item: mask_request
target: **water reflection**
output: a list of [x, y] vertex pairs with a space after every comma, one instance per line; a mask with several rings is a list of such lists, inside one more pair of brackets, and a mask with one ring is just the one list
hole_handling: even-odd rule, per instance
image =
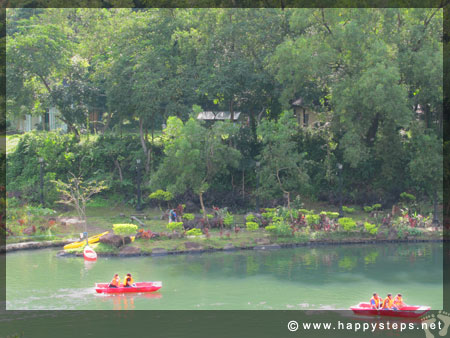
[[[392, 274], [399, 271], [416, 270], [419, 263], [421, 267], [414, 277], [416, 281], [427, 283], [430, 279], [430, 273], [435, 274], [436, 264], [442, 264], [442, 244], [429, 243], [418, 246], [412, 246], [407, 244], [381, 245], [364, 246], [360, 245], [352, 245], [337, 247], [301, 247], [290, 250], [283, 249], [276, 251], [265, 252], [261, 251], [239, 252], [232, 255], [214, 255], [165, 257], [164, 264], [172, 264], [177, 273], [193, 274], [205, 276], [213, 276], [220, 274], [237, 278], [247, 278], [248, 276], [271, 275], [283, 280], [298, 280], [315, 284], [326, 283], [328, 279], [323, 277], [345, 272], [354, 273], [363, 272], [371, 280], [383, 282], [392, 280]], [[381, 275], [379, 271], [386, 271]], [[304, 275], [307, 269], [308, 274]]]
[[158, 292], [156, 293], [150, 293], [128, 294], [106, 294], [98, 295], [98, 298], [103, 302], [108, 302], [108, 303], [112, 302], [112, 310], [132, 310], [136, 309], [135, 300], [140, 299], [162, 299], [162, 294]]

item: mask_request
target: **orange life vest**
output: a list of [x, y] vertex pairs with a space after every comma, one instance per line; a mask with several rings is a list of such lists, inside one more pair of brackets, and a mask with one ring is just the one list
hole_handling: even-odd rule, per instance
[[131, 286], [134, 282], [132, 277], [128, 276], [127, 275], [124, 279], [124, 284], [123, 284], [124, 286], [128, 285]]
[[394, 305], [394, 300], [391, 298], [387, 297], [384, 301], [383, 304], [383, 308], [391, 309]]
[[115, 286], [118, 287], [119, 287], [120, 282], [120, 278], [117, 276], [118, 277], [113, 277], [113, 278], [110, 284]]
[[394, 299], [394, 304], [397, 306], [403, 306], [403, 302], [402, 297], [400, 297], [396, 296]]
[[372, 306], [372, 301], [373, 299], [375, 303], [375, 307], [378, 308], [379, 308], [380, 304], [381, 302], [382, 304], [382, 299], [379, 297], [372, 297], [370, 303]]

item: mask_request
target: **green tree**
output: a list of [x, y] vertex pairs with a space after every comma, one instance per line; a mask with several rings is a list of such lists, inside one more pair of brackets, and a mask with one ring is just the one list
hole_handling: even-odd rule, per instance
[[304, 154], [298, 152], [296, 144], [293, 140], [294, 133], [298, 130], [297, 121], [291, 112], [284, 112], [277, 121], [271, 120], [265, 120], [258, 126], [258, 135], [264, 145], [260, 155], [261, 161], [261, 169], [259, 172], [259, 178], [261, 185], [260, 190], [258, 193], [262, 195], [275, 197], [282, 193], [286, 199], [291, 219], [292, 219], [291, 200], [291, 196], [296, 193], [300, 193], [307, 188], [309, 178], [304, 167], [305, 167]]
[[181, 194], [188, 190], [191, 190], [198, 195], [205, 220], [207, 219], [203, 195], [210, 187], [212, 182], [218, 175], [226, 173], [229, 169], [237, 166], [241, 154], [235, 149], [232, 148], [224, 142], [225, 132], [227, 124], [222, 122], [218, 122], [210, 128], [205, 128], [198, 121], [191, 118], [184, 124], [177, 117], [170, 117], [167, 122], [167, 130], [171, 132], [170, 136], [165, 138], [164, 143], [164, 152], [166, 156], [157, 171], [153, 176], [151, 182], [152, 186], [156, 187], [161, 185], [174, 194]]

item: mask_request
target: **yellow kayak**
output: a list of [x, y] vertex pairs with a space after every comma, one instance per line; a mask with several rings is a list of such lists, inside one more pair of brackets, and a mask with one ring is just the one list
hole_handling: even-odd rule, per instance
[[[68, 244], [64, 246], [64, 250], [78, 248], [84, 246], [86, 242], [85, 240], [81, 240], [83, 241], [79, 241]], [[106, 232], [92, 236], [88, 238], [88, 243], [90, 244], [98, 242], [100, 238], [101, 237], [109, 233], [109, 231], [106, 231]]]

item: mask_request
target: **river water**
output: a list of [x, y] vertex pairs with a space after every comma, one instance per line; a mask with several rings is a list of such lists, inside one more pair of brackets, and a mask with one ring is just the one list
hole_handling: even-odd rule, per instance
[[[153, 257], [117, 258], [100, 257], [96, 263], [85, 263], [82, 258], [57, 257], [54, 249], [15, 252], [6, 254], [6, 310], [73, 309], [92, 309], [96, 310], [131, 309], [142, 310], [168, 309], [179, 310], [208, 309], [281, 310], [346, 309], [361, 301], [368, 301], [375, 290], [383, 297], [388, 293], [402, 293], [405, 303], [416, 305], [429, 305], [433, 309], [443, 309], [443, 243], [421, 243], [417, 244], [397, 244], [316, 246], [264, 251], [253, 250]], [[146, 294], [110, 295], [95, 294], [94, 282], [109, 282], [114, 273], [119, 273], [121, 280], [129, 271], [136, 281], [163, 281], [163, 286], [158, 292]]]

